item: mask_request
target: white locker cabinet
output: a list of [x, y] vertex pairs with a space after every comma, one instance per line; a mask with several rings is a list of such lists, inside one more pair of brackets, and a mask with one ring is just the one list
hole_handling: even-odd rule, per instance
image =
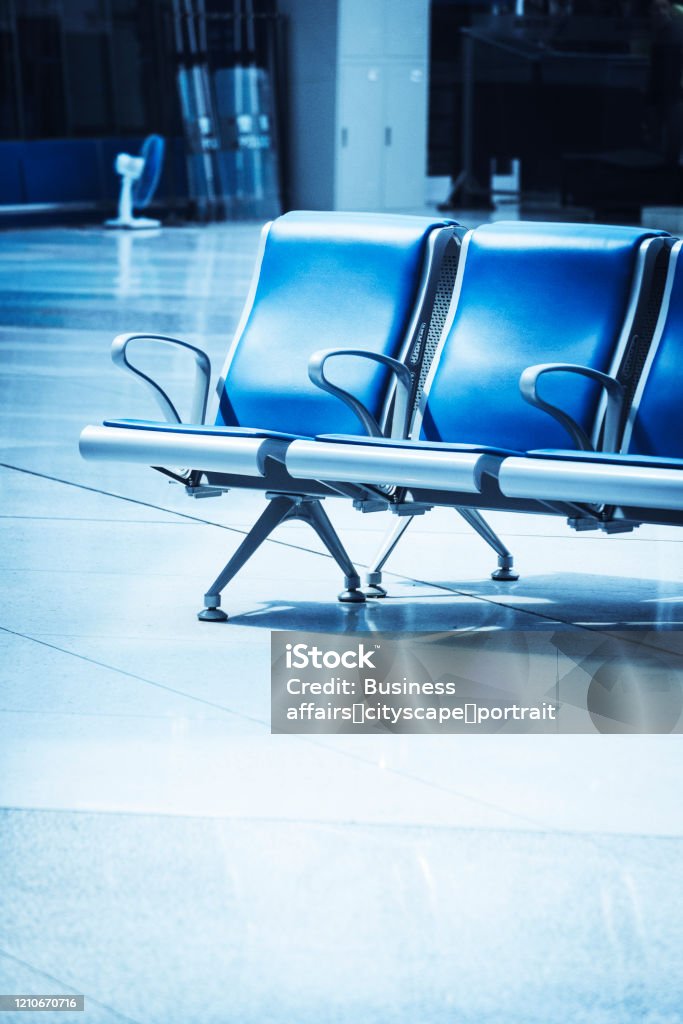
[[430, 7], [429, 0], [383, 0], [383, 33], [384, 37], [383, 52], [388, 57], [411, 57], [420, 58], [426, 64], [428, 59]]
[[342, 210], [397, 210], [420, 206], [424, 201], [427, 135], [426, 130], [427, 94], [425, 69], [414, 61], [364, 64], [346, 62], [341, 66], [339, 84], [339, 120], [337, 144], [335, 207]]
[[354, 210], [420, 210], [426, 198], [429, 0], [317, 0], [280, 0], [280, 9], [289, 16], [291, 93], [289, 134], [291, 205], [300, 208]]
[[426, 68], [417, 66], [411, 62], [388, 66], [385, 82], [385, 122], [389, 135], [385, 147], [384, 192], [384, 208], [395, 209], [423, 204], [425, 198], [425, 186], [427, 171], [427, 116], [428, 104]]
[[351, 56], [359, 57], [363, 56], [376, 57], [383, 55], [385, 36], [384, 28], [385, 10], [385, 0], [339, 0], [338, 17], [338, 53], [340, 58]]
[[424, 59], [428, 51], [429, 0], [339, 0], [338, 15], [339, 44], [338, 51], [340, 59], [365, 56], [375, 57], [418, 57]]
[[384, 128], [384, 70], [374, 65], [358, 64], [344, 64], [340, 69], [337, 141], [335, 208], [344, 210], [357, 209], [367, 210], [380, 209], [383, 204], [383, 190], [382, 185], [383, 157], [381, 142]]

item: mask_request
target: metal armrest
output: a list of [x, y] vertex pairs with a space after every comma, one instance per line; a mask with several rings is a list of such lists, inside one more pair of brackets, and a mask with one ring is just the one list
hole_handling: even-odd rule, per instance
[[617, 451], [625, 394], [624, 388], [616, 379], [593, 368], [572, 364], [555, 363], [534, 365], [524, 370], [520, 378], [519, 386], [523, 398], [532, 405], [546, 412], [557, 420], [568, 431], [580, 450], [593, 451], [593, 444], [581, 426], [567, 413], [540, 398], [537, 392], [538, 381], [543, 374], [554, 372], [572, 372], [589, 378], [600, 384], [607, 394], [607, 406], [603, 439], [603, 451]]
[[383, 433], [376, 419], [363, 403], [349, 392], [331, 383], [324, 374], [324, 366], [328, 359], [337, 356], [354, 356], [363, 357], [386, 366], [394, 373], [397, 381], [397, 392], [393, 420], [401, 429], [401, 437], [405, 436], [412, 385], [412, 375], [410, 370], [400, 361], [386, 355], [369, 351], [353, 349], [328, 349], [315, 352], [310, 358], [308, 370], [309, 378], [316, 386], [338, 398], [350, 407], [360, 420], [366, 432], [371, 436], [382, 437]]
[[211, 365], [208, 356], [201, 350], [186, 342], [165, 336], [148, 334], [121, 334], [113, 340], [111, 354], [113, 362], [122, 369], [129, 371], [140, 378], [151, 390], [167, 421], [171, 423], [182, 423], [181, 418], [174, 404], [161, 386], [130, 362], [128, 358], [127, 347], [132, 341], [145, 340], [170, 345], [179, 346], [192, 352], [195, 358], [196, 370], [191, 412], [191, 422], [202, 425], [205, 419], [211, 376]]

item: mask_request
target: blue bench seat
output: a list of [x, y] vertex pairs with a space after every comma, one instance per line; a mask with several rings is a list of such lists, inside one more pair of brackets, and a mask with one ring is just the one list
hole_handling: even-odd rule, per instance
[[[644, 348], [649, 344], [648, 324], [652, 319], [652, 282], [661, 257], [666, 260], [672, 240], [663, 232], [617, 226], [497, 222], [476, 228], [465, 236], [451, 309], [412, 424], [409, 441], [344, 437], [318, 437], [313, 441], [294, 441], [288, 448], [284, 458], [290, 475], [380, 485], [395, 489], [395, 509], [402, 517], [410, 514], [410, 506], [451, 505], [500, 555], [495, 578], [513, 579], [511, 554], [479, 516], [482, 509], [548, 510], [531, 497], [512, 502], [496, 485], [498, 471], [510, 458], [543, 448], [580, 448], [598, 444], [604, 423], [601, 386], [595, 378], [570, 373], [549, 375], [544, 382], [544, 407], [527, 403], [518, 388], [521, 375], [532, 363], [580, 364], [598, 375], [618, 375], [627, 394]], [[400, 521], [377, 557], [368, 577], [372, 586], [378, 585], [381, 567], [406, 527]]]
[[529, 452], [525, 458], [510, 458], [503, 463], [498, 477], [501, 489], [507, 496], [618, 506], [628, 510], [627, 514], [637, 521], [648, 521], [648, 510], [669, 510], [683, 524], [683, 305], [683, 273], [682, 242], [676, 242], [672, 250], [663, 302], [653, 339], [618, 452], [577, 452], [563, 448]]
[[[265, 226], [250, 292], [217, 384], [217, 408], [213, 425], [205, 423], [211, 363], [203, 352], [186, 343], [154, 335], [123, 335], [115, 339], [112, 354], [116, 363], [140, 377], [161, 406], [165, 420], [117, 419], [84, 428], [79, 448], [86, 459], [146, 464], [183, 482], [194, 496], [217, 494], [236, 487], [260, 488], [270, 501], [245, 540], [206, 593], [202, 621], [223, 621], [227, 616], [219, 607], [221, 590], [278, 524], [294, 517], [312, 525], [345, 574], [344, 601], [363, 601], [358, 576], [319, 501], [337, 490], [314, 481], [291, 480], [283, 466], [286, 449], [293, 440], [333, 431], [359, 435], [369, 426], [378, 433], [392, 428], [393, 392], [392, 363], [403, 367], [406, 360], [419, 370], [422, 350], [429, 336], [436, 291], [447, 253], [459, 247], [454, 221], [437, 218], [391, 215], [293, 212]], [[186, 424], [162, 387], [130, 362], [129, 353], [145, 342], [179, 346], [194, 355], [197, 373], [193, 411]], [[310, 354], [318, 348], [343, 346], [354, 353], [335, 359], [334, 384], [343, 400], [314, 386], [307, 373]], [[364, 498], [368, 489], [358, 488], [343, 492]]]
[[[403, 441], [349, 437], [319, 437], [313, 442], [293, 442], [286, 454], [286, 463], [293, 476], [319, 466], [330, 478], [353, 481], [363, 479], [361, 466], [367, 466], [367, 482], [410, 486], [421, 455], [429, 462], [435, 444], [447, 444], [450, 458], [427, 486], [453, 491], [477, 489], [470, 472], [475, 454], [503, 457], [543, 447], [564, 447], [571, 439], [564, 425], [523, 400], [518, 387], [520, 375], [533, 362], [579, 363], [605, 374], [618, 368], [631, 341], [644, 261], [654, 258], [664, 233], [620, 226], [507, 223], [498, 222], [477, 228], [464, 239], [460, 275], [450, 319], [432, 365], [409, 443], [415, 454], [396, 454]], [[558, 406], [587, 437], [595, 434], [600, 410], [600, 388], [593, 380], [573, 376], [550, 381], [545, 389], [547, 400]]]

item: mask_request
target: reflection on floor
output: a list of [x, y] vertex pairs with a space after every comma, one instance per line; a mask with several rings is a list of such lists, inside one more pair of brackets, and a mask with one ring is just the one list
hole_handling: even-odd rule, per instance
[[[2, 440], [0, 544], [0, 993], [85, 993], [89, 1023], [188, 1024], [334, 1022], [424, 1024], [672, 1024], [683, 1020], [681, 746], [675, 736], [271, 737], [269, 733], [269, 634], [270, 629], [361, 630], [545, 629], [574, 623], [591, 629], [683, 625], [683, 534], [646, 527], [627, 537], [576, 537], [559, 520], [496, 514], [490, 518], [513, 551], [523, 576], [512, 586], [491, 582], [491, 555], [447, 509], [415, 522], [389, 563], [390, 598], [357, 609], [337, 605], [338, 573], [313, 536], [295, 523], [281, 529], [227, 590], [228, 624], [204, 626], [194, 618], [206, 585], [248, 528], [264, 499], [243, 493], [194, 504], [176, 487], [141, 467], [100, 466], [80, 460], [76, 442], [82, 425], [110, 416], [156, 416], [150, 398], [108, 361], [112, 335], [141, 329], [182, 337], [205, 346], [219, 368], [247, 290], [260, 227], [236, 224], [121, 236], [93, 230], [37, 229], [0, 235], [0, 433]], [[388, 526], [388, 516], [362, 516], [328, 501], [330, 513], [358, 563], [368, 562]], [[184, 361], [166, 352], [153, 362], [184, 395]], [[82, 1016], [45, 1013], [63, 1022]]]

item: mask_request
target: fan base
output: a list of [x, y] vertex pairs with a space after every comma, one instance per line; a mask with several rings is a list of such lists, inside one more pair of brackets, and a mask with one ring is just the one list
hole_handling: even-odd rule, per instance
[[141, 229], [151, 229], [161, 227], [161, 222], [157, 219], [141, 217], [135, 217], [128, 219], [120, 218], [110, 219], [106, 221], [104, 226], [108, 228]]

